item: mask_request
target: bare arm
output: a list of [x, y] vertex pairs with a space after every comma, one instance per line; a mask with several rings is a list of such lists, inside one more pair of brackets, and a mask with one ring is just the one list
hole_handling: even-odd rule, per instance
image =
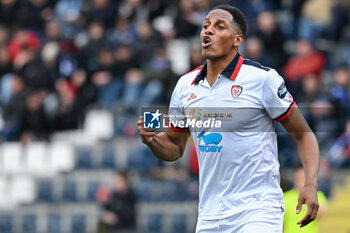
[[180, 158], [183, 154], [189, 136], [189, 132], [179, 132], [169, 129], [165, 132], [157, 134], [156, 135], [155, 130], [147, 129], [143, 129], [143, 118], [141, 115], [138, 122], [138, 127], [143, 143], [145, 143], [158, 158], [165, 161], [174, 161]]
[[319, 206], [317, 196], [317, 192], [318, 186], [317, 182], [319, 167], [319, 151], [318, 144], [316, 138], [314, 134], [309, 127], [298, 107], [295, 107], [289, 116], [281, 122], [288, 132], [294, 137], [297, 142], [299, 152], [301, 161], [302, 162], [305, 174], [305, 182], [304, 187], [301, 191], [299, 197], [297, 208], [297, 214], [299, 214], [302, 208], [302, 204], [307, 204], [307, 214], [297, 223], [302, 227], [313, 221], [316, 217]]

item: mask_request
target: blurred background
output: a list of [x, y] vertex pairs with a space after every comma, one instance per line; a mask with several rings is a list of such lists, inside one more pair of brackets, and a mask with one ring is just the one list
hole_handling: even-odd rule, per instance
[[[248, 34], [240, 50], [241, 55], [276, 69], [285, 79], [288, 87], [317, 136], [321, 151], [319, 188], [322, 192], [322, 212], [315, 232], [350, 233], [350, 103], [349, 94], [350, 42], [350, 2], [346, 0], [238, 0], [226, 1], [204, 0], [0, 0], [0, 233], [70, 233], [98, 232], [179, 233], [194, 232], [196, 221], [198, 194], [198, 168], [195, 149], [190, 141], [183, 157], [175, 163], [161, 162], [142, 144], [138, 136], [136, 123], [142, 106], [167, 105], [172, 91], [179, 77], [202, 64], [199, 36], [202, 22], [210, 8], [221, 3], [230, 3], [245, 12], [249, 27]], [[301, 180], [295, 171], [300, 163], [294, 141], [277, 125], [279, 140], [279, 157], [281, 164], [281, 185], [284, 191], [297, 188], [296, 180]]]

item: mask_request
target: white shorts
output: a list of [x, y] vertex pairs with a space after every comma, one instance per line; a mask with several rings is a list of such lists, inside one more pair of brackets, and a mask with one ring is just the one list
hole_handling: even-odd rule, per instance
[[267, 206], [254, 209], [249, 209], [235, 214], [229, 217], [221, 219], [211, 220], [198, 220], [196, 228], [196, 233], [256, 233], [282, 233], [283, 226], [283, 222], [284, 210], [282, 207], [273, 207]]

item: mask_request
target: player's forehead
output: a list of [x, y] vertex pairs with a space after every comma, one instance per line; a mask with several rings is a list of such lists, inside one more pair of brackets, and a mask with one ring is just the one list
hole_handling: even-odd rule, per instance
[[216, 9], [211, 11], [210, 11], [206, 17], [205, 21], [206, 20], [219, 20], [224, 21], [228, 23], [232, 23], [233, 21], [233, 17], [228, 11], [221, 9]]

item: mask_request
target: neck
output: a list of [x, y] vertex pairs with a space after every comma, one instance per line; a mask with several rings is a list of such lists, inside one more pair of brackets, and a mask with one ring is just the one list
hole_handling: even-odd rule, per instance
[[224, 57], [217, 58], [213, 59], [207, 59], [207, 67], [206, 78], [209, 83], [211, 87], [215, 82], [220, 73], [222, 73], [226, 67], [227, 67], [237, 54], [237, 48], [235, 51]]

